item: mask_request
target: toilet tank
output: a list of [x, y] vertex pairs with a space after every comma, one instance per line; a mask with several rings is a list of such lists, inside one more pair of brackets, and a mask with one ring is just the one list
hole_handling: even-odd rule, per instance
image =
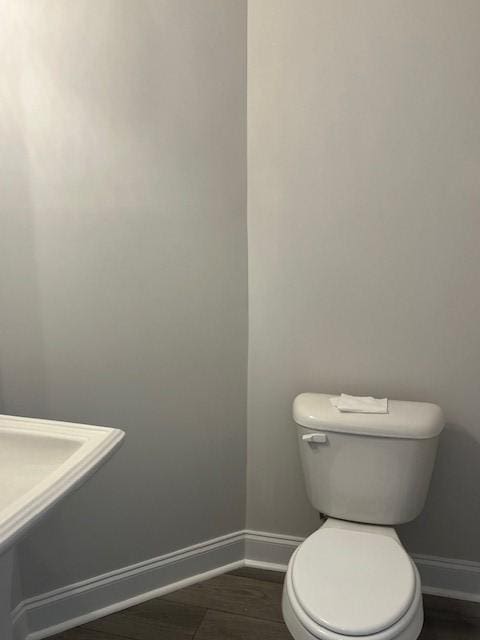
[[307, 492], [312, 505], [320, 512], [329, 516], [352, 521], [386, 525], [393, 525], [410, 521], [419, 515], [425, 503], [437, 450], [439, 436], [444, 426], [443, 411], [435, 404], [418, 402], [388, 401], [388, 414], [342, 413], [330, 403], [330, 394], [304, 393], [295, 398], [293, 412]]

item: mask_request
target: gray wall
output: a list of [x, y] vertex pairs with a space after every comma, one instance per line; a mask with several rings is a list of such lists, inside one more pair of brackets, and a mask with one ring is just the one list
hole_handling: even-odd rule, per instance
[[480, 3], [476, 0], [367, 0], [264, 0], [249, 3], [248, 185], [250, 320], [249, 377], [248, 526], [253, 529], [306, 535], [319, 521], [306, 500], [291, 417], [291, 401], [298, 392], [310, 390], [376, 395], [438, 402], [445, 410], [450, 425], [444, 435], [427, 509], [417, 522], [399, 531], [411, 551], [480, 560], [480, 118]]
[[[230, 0], [97, 1], [17, 1], [1, 13], [0, 100], [0, 411], [11, 413], [119, 426], [128, 432], [124, 447], [95, 477], [38, 526], [20, 548], [20, 567], [27, 596], [244, 527], [246, 330], [245, 107], [246, 2]], [[477, 401], [480, 375], [479, 216], [480, 179], [478, 2], [415, 1], [261, 0], [249, 4], [249, 240], [250, 290], [248, 527], [304, 535], [319, 523], [305, 496], [290, 413], [293, 395], [306, 390], [376, 394], [440, 402], [449, 418], [425, 515], [400, 531], [412, 551], [480, 560], [480, 411]]]
[[28, 0], [11, 3], [1, 11], [0, 102], [0, 292], [1, 318], [0, 351], [1, 408], [2, 412], [123, 427], [128, 434], [123, 448], [98, 474], [35, 529], [19, 550], [25, 596], [29, 596], [244, 527], [247, 322], [245, 181], [246, 3], [239, 0], [87, 1]]

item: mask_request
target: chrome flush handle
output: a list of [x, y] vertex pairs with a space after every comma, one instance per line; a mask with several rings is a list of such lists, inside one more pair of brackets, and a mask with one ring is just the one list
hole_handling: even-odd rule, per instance
[[327, 435], [324, 433], [314, 433], [312, 434], [306, 434], [302, 436], [302, 440], [312, 444], [324, 444], [328, 442]]

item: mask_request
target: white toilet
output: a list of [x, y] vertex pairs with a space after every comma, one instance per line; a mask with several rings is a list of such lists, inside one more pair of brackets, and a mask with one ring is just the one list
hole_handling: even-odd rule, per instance
[[323, 525], [300, 545], [290, 560], [284, 586], [282, 608], [287, 626], [295, 640], [414, 640], [419, 636], [423, 622], [423, 609], [419, 573], [391, 526], [413, 520], [422, 510], [428, 490], [439, 438], [445, 421], [438, 405], [415, 402], [389, 401], [387, 414], [342, 413], [330, 404], [331, 395], [307, 393], [295, 398], [293, 411], [308, 496], [314, 507], [327, 517]]

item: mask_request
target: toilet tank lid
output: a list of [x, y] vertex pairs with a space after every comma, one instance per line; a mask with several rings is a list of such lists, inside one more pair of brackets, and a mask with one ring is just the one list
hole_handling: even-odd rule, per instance
[[295, 398], [293, 405], [293, 418], [296, 423], [310, 429], [373, 436], [413, 439], [427, 439], [437, 436], [442, 430], [445, 423], [443, 413], [439, 406], [433, 403], [388, 400], [388, 414], [343, 413], [333, 406], [330, 401], [334, 394], [309, 393], [302, 393]]

